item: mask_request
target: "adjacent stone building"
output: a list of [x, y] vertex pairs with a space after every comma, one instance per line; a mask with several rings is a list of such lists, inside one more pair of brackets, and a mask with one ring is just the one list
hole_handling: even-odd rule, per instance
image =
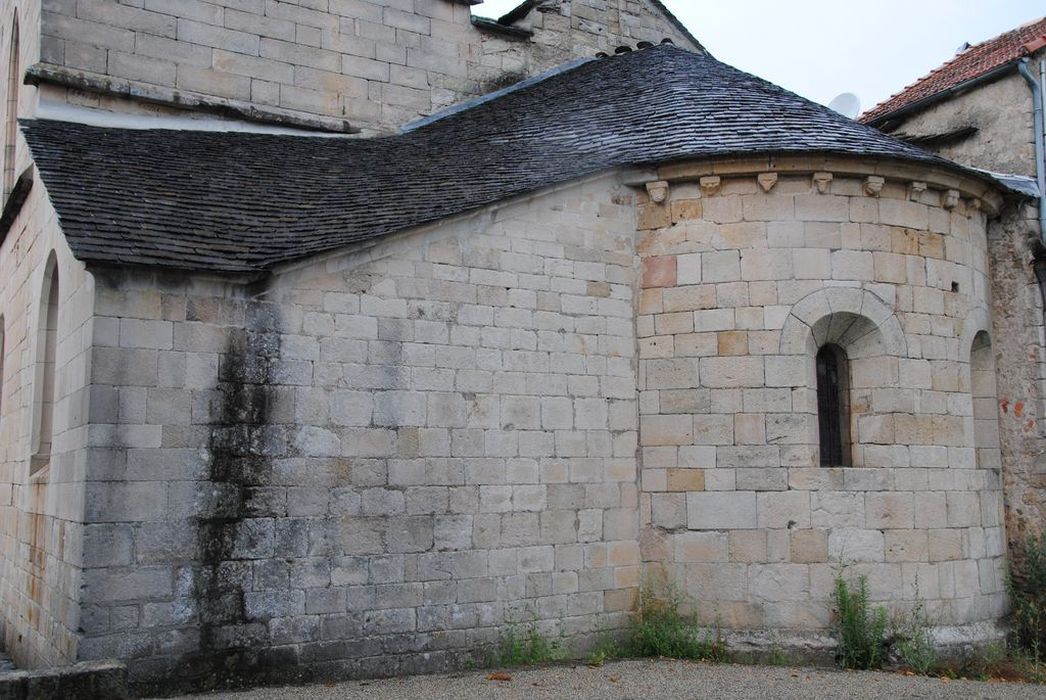
[[[679, 586], [734, 644], [828, 647], [831, 579], [840, 568], [868, 576], [873, 597], [900, 609], [924, 600], [944, 642], [994, 640], [1005, 609], [1004, 475], [1024, 468], [999, 423], [996, 280], [1025, 263], [999, 261], [991, 248], [1035, 231], [1014, 212], [1026, 196], [998, 177], [957, 164], [849, 120], [709, 57], [657, 3], [530, 2], [498, 21], [471, 20], [452, 2], [319, 3], [301, 18], [341, 12], [359, 32], [368, 6], [383, 8], [383, 23], [427, 23], [434, 39], [456, 35], [435, 17], [462, 18], [460, 31], [505, 35], [536, 71], [570, 48], [586, 55], [542, 77], [432, 115], [438, 80], [429, 75], [426, 101], [385, 109], [385, 88], [376, 89], [368, 129], [428, 116], [391, 136], [346, 136], [341, 114], [190, 91], [177, 77], [202, 36], [213, 36], [210, 71], [240, 35], [197, 28], [202, 16], [227, 23], [254, 7], [268, 31], [293, 9], [280, 2], [45, 4], [42, 28], [103, 25], [88, 43], [64, 35], [64, 57], [104, 52], [106, 71], [121, 66], [121, 21], [159, 38], [168, 14], [177, 20], [164, 55], [176, 64], [174, 86], [97, 71], [80, 74], [37, 62], [39, 36], [24, 30], [33, 8], [19, 5], [22, 32], [9, 96], [6, 200], [0, 219], [0, 557], [0, 590], [6, 648], [25, 666], [120, 658], [141, 688], [154, 690], [439, 670], [469, 664], [514, 626], [530, 626], [576, 650], [627, 625], [640, 591]], [[616, 53], [610, 37], [650, 41]], [[295, 28], [301, 57], [316, 34]], [[1007, 366], [1037, 372], [1037, 356]]]

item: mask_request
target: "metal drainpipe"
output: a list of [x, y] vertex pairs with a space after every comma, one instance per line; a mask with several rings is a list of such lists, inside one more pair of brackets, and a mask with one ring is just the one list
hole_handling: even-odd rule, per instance
[[1038, 80], [1028, 68], [1029, 58], [1022, 58], [1017, 65], [1018, 70], [1028, 83], [1033, 95], [1034, 123], [1034, 141], [1036, 164], [1036, 177], [1039, 194], [1039, 215], [1040, 237], [1046, 244], [1046, 162], [1044, 162], [1044, 128], [1043, 105], [1043, 91]]
[[1043, 89], [1039, 81], [1028, 68], [1029, 58], [1024, 57], [1017, 64], [1018, 72], [1025, 78], [1032, 92], [1034, 117], [1034, 148], [1036, 163], [1036, 180], [1039, 193], [1039, 235], [1040, 245], [1032, 262], [1033, 267], [1040, 289], [1043, 302], [1044, 318], [1044, 325], [1046, 325], [1046, 258], [1043, 254], [1043, 246], [1046, 246], [1046, 162], [1044, 162], [1044, 146]]

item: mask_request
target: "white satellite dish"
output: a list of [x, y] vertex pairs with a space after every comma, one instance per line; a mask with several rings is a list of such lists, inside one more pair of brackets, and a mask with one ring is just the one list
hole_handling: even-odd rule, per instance
[[860, 112], [860, 100], [855, 94], [848, 92], [844, 92], [836, 97], [829, 103], [828, 108], [851, 119], [856, 118]]

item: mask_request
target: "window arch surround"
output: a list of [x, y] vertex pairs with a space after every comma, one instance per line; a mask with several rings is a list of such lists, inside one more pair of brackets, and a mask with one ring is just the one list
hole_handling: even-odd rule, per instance
[[[851, 360], [855, 359], [852, 346], [859, 340], [863, 340], [863, 352], [884, 354], [899, 357], [908, 357], [907, 342], [902, 328], [892, 309], [880, 298], [867, 290], [852, 288], [834, 287], [819, 290], [805, 297], [794, 305], [784, 323], [779, 348], [780, 353], [788, 355], [815, 354], [820, 346], [830, 342], [846, 347]], [[862, 337], [871, 334], [869, 338]]]
[[35, 475], [45, 470], [50, 464], [54, 434], [54, 410], [56, 398], [56, 375], [60, 289], [56, 255], [52, 252], [45, 267], [45, 273], [42, 281], [37, 333], [35, 378], [34, 389], [33, 455], [30, 462], [30, 476]]
[[18, 15], [16, 11], [12, 20], [5, 105], [4, 143], [3, 158], [3, 195], [5, 200], [14, 187], [15, 177], [16, 146], [18, 130], [17, 121], [18, 117], [19, 79], [21, 75], [20, 66], [20, 48]]
[[874, 389], [886, 386], [896, 387], [901, 358], [907, 357], [907, 342], [899, 322], [892, 310], [882, 299], [867, 290], [847, 287], [830, 287], [816, 291], [795, 304], [784, 322], [779, 348], [780, 354], [802, 358], [800, 365], [807, 368], [805, 378], [797, 373], [789, 384], [807, 390], [795, 396], [806, 398], [795, 405], [795, 411], [808, 417], [809, 464], [822, 467], [873, 466], [883, 455], [883, 448], [893, 440], [881, 432], [890, 420], [874, 412], [871, 399]]

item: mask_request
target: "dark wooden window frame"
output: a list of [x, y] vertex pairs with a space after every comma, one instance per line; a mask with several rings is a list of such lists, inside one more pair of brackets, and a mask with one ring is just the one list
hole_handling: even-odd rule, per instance
[[824, 467], [851, 466], [849, 379], [849, 362], [844, 350], [837, 345], [827, 344], [818, 351], [816, 362], [820, 463]]

